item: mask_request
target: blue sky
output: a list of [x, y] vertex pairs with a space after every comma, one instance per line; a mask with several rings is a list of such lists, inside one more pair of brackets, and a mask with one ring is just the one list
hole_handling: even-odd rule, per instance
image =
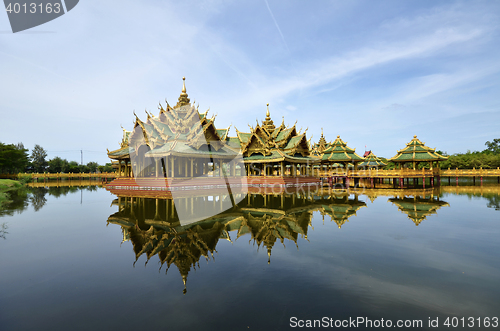
[[104, 1], [82, 0], [73, 10], [57, 19], [24, 32], [12, 34], [6, 13], [0, 15], [0, 141], [4, 143], [23, 142], [29, 150], [37, 143], [49, 151], [49, 155], [80, 161], [80, 150], [84, 150], [84, 163], [90, 161], [107, 162], [106, 149], [118, 149], [123, 127], [131, 130], [134, 118], [133, 110], [144, 119], [146, 110], [157, 114], [158, 102], [175, 104], [182, 88], [182, 76], [186, 77], [187, 92], [203, 111], [210, 108], [209, 114], [217, 114], [216, 127], [223, 128], [232, 124], [242, 131], [248, 131], [248, 125], [264, 119], [268, 102], [275, 123], [297, 124], [317, 141], [323, 128], [326, 140], [334, 140], [338, 134], [361, 155], [366, 148], [380, 156], [391, 157], [416, 135], [430, 147], [453, 153], [484, 149], [485, 141], [500, 137], [500, 1], [260, 1]]

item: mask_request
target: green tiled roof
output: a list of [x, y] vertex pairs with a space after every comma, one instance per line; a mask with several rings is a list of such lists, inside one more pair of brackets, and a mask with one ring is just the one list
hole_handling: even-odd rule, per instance
[[152, 118], [151, 120], [153, 125], [157, 128], [156, 129], [164, 135], [168, 136], [172, 136], [174, 135], [169, 126], [163, 123], [157, 118]]
[[321, 160], [318, 158], [303, 156], [291, 156], [279, 151], [273, 150], [275, 151], [271, 151], [271, 154], [266, 156], [254, 154], [248, 157], [244, 157], [244, 161], [262, 161], [277, 162], [283, 160], [291, 162], [304, 163], [317, 163]]
[[241, 143], [247, 143], [250, 138], [253, 135], [250, 133], [237, 132], [238, 138], [240, 139]]
[[277, 143], [278, 142], [286, 138], [290, 133], [293, 129], [293, 127], [291, 128], [285, 129], [280, 132], [276, 138]]
[[163, 146], [154, 149], [146, 153], [146, 156], [152, 157], [156, 156], [171, 155], [185, 155], [187, 156], [192, 155], [205, 156], [207, 157], [212, 156], [229, 157], [233, 157], [237, 155], [237, 153], [226, 146], [224, 146], [218, 150], [211, 148], [210, 151], [205, 147], [198, 149], [192, 147], [186, 144], [182, 141], [174, 141], [165, 143]]
[[347, 146], [345, 142], [340, 139], [340, 136], [337, 136], [337, 138], [330, 146], [330, 147], [323, 152], [322, 159], [323, 161], [344, 162], [359, 161], [363, 161], [364, 158], [356, 154], [354, 149]]
[[117, 157], [124, 156], [129, 154], [129, 150], [131, 150], [133, 153], [134, 149], [132, 148], [130, 148], [126, 146], [114, 151], [109, 152], [108, 155], [110, 157]]
[[418, 136], [414, 136], [414, 138], [408, 143], [406, 147], [398, 152], [398, 154], [391, 158], [390, 161], [398, 162], [429, 161], [442, 161], [448, 159], [448, 157], [445, 157], [435, 152], [435, 149], [429, 148], [416, 137]]
[[359, 164], [359, 166], [372, 167], [379, 166], [383, 166], [388, 165], [385, 163], [379, 158], [371, 152], [365, 157], [365, 161]]
[[287, 149], [291, 149], [295, 147], [296, 147], [296, 145], [300, 143], [301, 139], [305, 136], [304, 135], [303, 133], [302, 135], [291, 138], [285, 148], [285, 150]]
[[226, 135], [228, 131], [228, 129], [218, 129], [216, 130], [218, 134], [221, 139], [225, 139], [226, 137]]

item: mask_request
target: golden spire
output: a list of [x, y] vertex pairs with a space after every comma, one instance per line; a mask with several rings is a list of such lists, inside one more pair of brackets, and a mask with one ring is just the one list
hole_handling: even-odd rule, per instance
[[183, 283], [184, 283], [184, 287], [183, 294], [186, 294], [187, 290], [186, 285], [187, 279], [187, 275], [182, 275]]
[[186, 91], [185, 81], [185, 77], [183, 77], [183, 85], [181, 93], [178, 99], [178, 103], [177, 103], [176, 107], [179, 107], [190, 104], [190, 100]]
[[273, 122], [270, 117], [269, 104], [270, 103], [267, 103], [267, 107], [266, 116], [265, 120], [262, 123], [262, 127], [269, 133], [267, 134], [272, 134], [272, 133], [275, 129], [274, 123]]

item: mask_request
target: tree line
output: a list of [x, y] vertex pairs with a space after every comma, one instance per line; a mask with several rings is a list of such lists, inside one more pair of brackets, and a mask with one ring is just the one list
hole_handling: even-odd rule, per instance
[[89, 162], [86, 164], [80, 164], [75, 161], [69, 161], [57, 156], [51, 159], [47, 159], [47, 151], [37, 144], [29, 154], [29, 150], [25, 148], [22, 143], [14, 144], [5, 144], [0, 141], [0, 173], [4, 174], [29, 173], [42, 173], [46, 172], [53, 173], [79, 173], [112, 172], [114, 171], [110, 162], [100, 166], [97, 162]]
[[[457, 168], [462, 169], [470, 169], [474, 168], [493, 169], [500, 167], [500, 138], [485, 142], [486, 149], [482, 151], [474, 151], [472, 153], [469, 149], [466, 153], [457, 153], [449, 156], [447, 161], [440, 162], [440, 168], [445, 169], [449, 168], [453, 169]], [[440, 153], [446, 156], [448, 156], [446, 153]]]

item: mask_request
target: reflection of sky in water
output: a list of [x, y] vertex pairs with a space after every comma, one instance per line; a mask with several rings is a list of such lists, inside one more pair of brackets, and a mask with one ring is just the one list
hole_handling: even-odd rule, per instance
[[135, 257], [129, 241], [120, 245], [122, 238], [121, 227], [115, 224], [106, 225], [107, 218], [118, 210], [109, 203], [115, 198], [103, 189], [96, 192], [80, 191], [57, 197], [46, 195], [47, 203], [35, 213], [32, 206], [22, 213], [0, 219], [8, 224], [6, 239], [0, 239], [0, 262], [2, 273], [0, 280], [0, 323], [2, 330], [25, 329], [69, 329], [158, 327], [164, 329], [239, 329], [247, 327], [265, 329], [288, 328], [290, 316], [307, 319], [324, 317], [343, 318], [362, 316], [388, 319], [414, 318], [426, 321], [428, 317], [445, 316], [496, 316], [500, 307], [499, 211], [486, 207], [486, 199], [446, 194], [440, 198], [450, 206], [440, 208], [417, 226], [386, 197], [378, 196], [373, 203], [364, 195], [358, 197], [368, 205], [357, 210], [341, 228], [315, 211], [307, 240], [299, 236], [298, 247], [291, 241], [275, 242], [269, 266], [266, 248], [254, 246], [249, 234], [236, 239], [235, 231], [230, 233], [233, 243], [219, 239], [213, 261], [199, 260], [200, 267], [189, 272], [187, 295], [182, 294], [183, 284], [179, 273], [174, 266], [165, 274], [154, 256], [145, 268], [146, 256], [141, 256], [133, 268]]

